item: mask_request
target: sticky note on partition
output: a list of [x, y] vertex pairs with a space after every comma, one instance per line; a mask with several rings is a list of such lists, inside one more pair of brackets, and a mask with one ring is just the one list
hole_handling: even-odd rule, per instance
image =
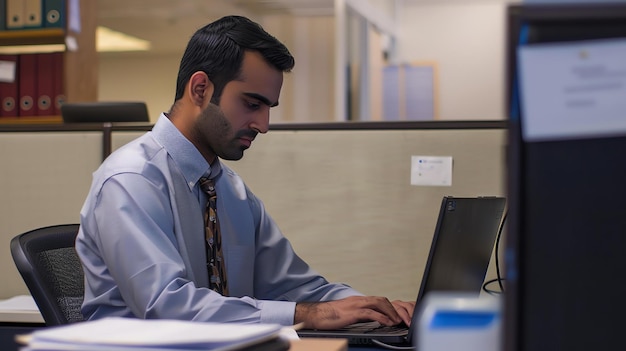
[[450, 156], [411, 156], [411, 185], [422, 186], [452, 186], [452, 174], [453, 158]]

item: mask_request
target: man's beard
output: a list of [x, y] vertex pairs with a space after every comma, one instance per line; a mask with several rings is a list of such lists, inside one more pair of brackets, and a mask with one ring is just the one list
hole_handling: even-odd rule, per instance
[[199, 117], [196, 130], [201, 134], [201, 139], [211, 150], [217, 157], [227, 160], [238, 160], [242, 158], [244, 149], [241, 145], [237, 145], [239, 136], [249, 134], [244, 131], [240, 131], [235, 135], [231, 124], [224, 114], [219, 106], [210, 102], [209, 105], [202, 112], [201, 116]]

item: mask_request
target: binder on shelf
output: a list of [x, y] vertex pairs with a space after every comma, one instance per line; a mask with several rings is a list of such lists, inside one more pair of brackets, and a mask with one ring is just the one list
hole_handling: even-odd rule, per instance
[[53, 101], [54, 97], [55, 81], [57, 73], [56, 72], [55, 58], [54, 53], [42, 53], [36, 55], [37, 63], [37, 95], [37, 114], [40, 116], [50, 116], [55, 115]]
[[6, 30], [6, 20], [7, 16], [6, 11], [6, 0], [0, 0], [0, 31]]
[[0, 55], [0, 117], [18, 117], [18, 111], [17, 104], [18, 102], [18, 55]]
[[53, 62], [53, 74], [54, 72], [53, 82], [54, 86], [53, 91], [53, 114], [59, 116], [61, 115], [61, 105], [65, 102], [66, 98], [65, 94], [64, 75], [64, 54], [61, 52], [50, 53], [51, 57], [51, 61]]
[[43, 27], [52, 28], [65, 28], [66, 19], [66, 15], [65, 0], [43, 0], [43, 20], [42, 18]]
[[23, 16], [24, 24], [23, 23], [24, 28], [42, 28], [42, 2], [45, 2], [47, 0], [24, 0], [23, 8], [24, 12]]
[[18, 60], [18, 72], [19, 110], [19, 116], [36, 116], [37, 114], [36, 98], [37, 90], [37, 54], [20, 54]]
[[24, 7], [23, 0], [6, 0], [6, 29], [22, 29], [24, 25], [23, 12], [24, 14]]

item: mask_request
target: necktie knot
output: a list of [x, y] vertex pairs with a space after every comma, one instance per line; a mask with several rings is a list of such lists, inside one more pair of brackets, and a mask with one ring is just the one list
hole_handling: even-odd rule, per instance
[[214, 196], [216, 195], [215, 186], [214, 180], [206, 177], [202, 177], [199, 182], [200, 186], [201, 189], [210, 196]]

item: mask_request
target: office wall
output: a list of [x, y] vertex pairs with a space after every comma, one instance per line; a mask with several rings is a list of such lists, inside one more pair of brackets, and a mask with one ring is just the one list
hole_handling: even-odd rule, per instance
[[160, 113], [169, 110], [174, 101], [177, 74], [182, 52], [152, 56], [144, 53], [140, 54], [100, 54], [99, 61], [99, 78], [98, 100], [103, 101], [144, 101], [147, 105], [151, 120], [155, 122]]
[[445, 120], [504, 119], [504, 76], [505, 12], [507, 3], [514, 2], [509, 0], [484, 0], [462, 1], [447, 0], [437, 1], [398, 0], [401, 11], [397, 12], [399, 32], [398, 45], [398, 58], [400, 62], [429, 61], [437, 62], [439, 77], [440, 118]]
[[[451, 120], [503, 119], [504, 89], [504, 10], [507, 3], [516, 0], [397, 0], [396, 15], [399, 35], [397, 44], [399, 60], [405, 62], [423, 60], [436, 62], [439, 70], [439, 105], [440, 119]], [[258, 19], [268, 30], [288, 46], [296, 58], [296, 68], [286, 77], [281, 98], [281, 105], [273, 110], [272, 122], [311, 121], [334, 121], [334, 99], [339, 93], [334, 90], [334, 18], [330, 16], [304, 16], [268, 15]], [[134, 53], [126, 54], [101, 54], [99, 58], [99, 100], [142, 100], [147, 102], [152, 118], [170, 107], [181, 52], [155, 54]]]
[[272, 121], [277, 122], [325, 122], [333, 120], [336, 92], [333, 87], [334, 77], [334, 44], [334, 34], [335, 20], [329, 16], [297, 16], [276, 15], [263, 17], [263, 27], [269, 32], [276, 35], [289, 49], [295, 58], [296, 62], [293, 72], [286, 74], [280, 99], [280, 105], [272, 110]]

